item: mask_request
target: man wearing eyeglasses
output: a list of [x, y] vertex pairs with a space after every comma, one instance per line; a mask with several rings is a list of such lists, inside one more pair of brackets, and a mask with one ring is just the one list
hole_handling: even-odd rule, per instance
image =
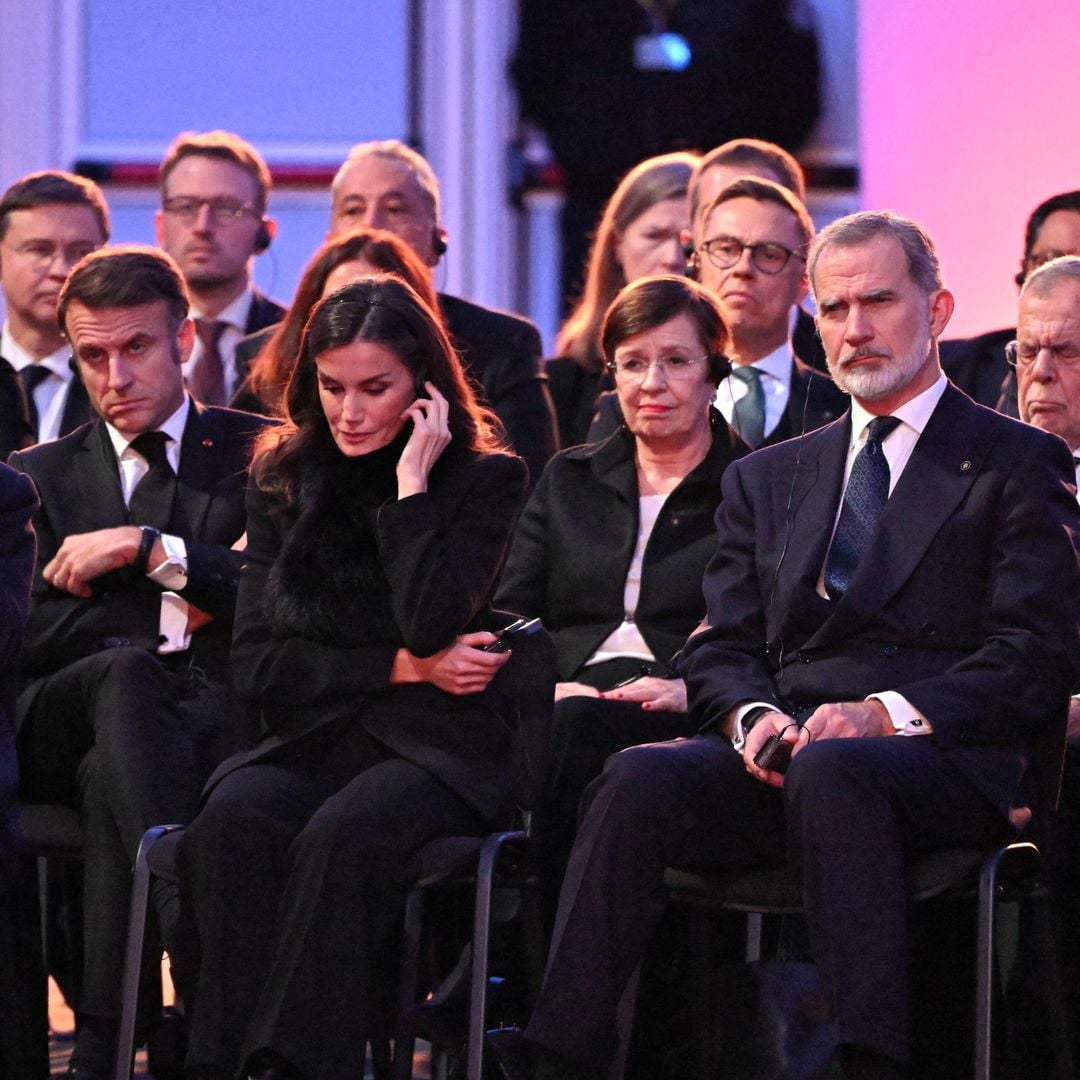
[[[951, 381], [976, 401], [1011, 416], [1017, 416], [1016, 381], [1012, 371], [1006, 364], [1004, 347], [1014, 336], [1013, 327], [988, 332], [972, 338], [945, 340], [940, 343], [941, 366]], [[1019, 271], [1015, 277], [1017, 286], [1023, 286], [1026, 277], [1048, 261], [1064, 255], [1080, 255], [1080, 190], [1056, 194], [1040, 203], [1031, 214], [1025, 227], [1024, 248]]]
[[729, 352], [734, 372], [718, 386], [715, 404], [751, 449], [770, 445], [814, 429], [838, 417], [847, 405], [829, 377], [815, 371], [794, 354], [790, 339], [793, 307], [807, 296], [806, 253], [814, 232], [809, 214], [796, 196], [781, 186], [763, 179], [742, 176], [722, 189], [702, 216], [694, 222], [694, 251], [691, 264], [702, 284], [718, 297], [731, 337]]
[[206, 404], [226, 404], [246, 374], [236, 356], [236, 346], [242, 337], [279, 322], [285, 310], [253, 287], [251, 275], [253, 258], [268, 248], [278, 228], [274, 220], [266, 216], [271, 179], [265, 162], [252, 145], [231, 132], [215, 131], [201, 134], [181, 133], [168, 150], [159, 171], [162, 206], [154, 217], [158, 245], [176, 260], [183, 273], [190, 293], [198, 341], [183, 372], [193, 397]]
[[[64, 172], [47, 171], [30, 174], [13, 183], [0, 199], [0, 274], [7, 314], [0, 337], [0, 456], [5, 460], [11, 451], [67, 434], [91, 418], [86, 391], [68, 364], [70, 350], [56, 319], [57, 296], [71, 267], [83, 256], [107, 243], [110, 233], [109, 211], [102, 193], [93, 181]], [[11, 374], [11, 367], [17, 372], [18, 386]]]

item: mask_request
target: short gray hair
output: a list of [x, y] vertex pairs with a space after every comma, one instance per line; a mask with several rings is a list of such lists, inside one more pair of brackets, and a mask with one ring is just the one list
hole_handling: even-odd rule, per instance
[[1066, 283], [1073, 283], [1080, 287], [1080, 256], [1067, 255], [1060, 256], [1041, 265], [1026, 278], [1021, 290], [1021, 298], [1029, 294], [1044, 298], [1057, 286]]
[[348, 170], [357, 162], [367, 157], [376, 156], [398, 161], [411, 171], [433, 213], [436, 223], [441, 222], [441, 197], [438, 179], [429, 162], [418, 152], [397, 139], [371, 141], [354, 145], [332, 181], [331, 194], [335, 196]]
[[926, 230], [917, 222], [888, 210], [859, 212], [842, 218], [829, 225], [819, 234], [812, 248], [808, 268], [810, 283], [813, 290], [817, 264], [825, 247], [853, 247], [861, 245], [882, 234], [894, 237], [900, 244], [905, 254], [910, 277], [928, 296], [933, 292], [944, 287], [940, 264], [934, 244]]

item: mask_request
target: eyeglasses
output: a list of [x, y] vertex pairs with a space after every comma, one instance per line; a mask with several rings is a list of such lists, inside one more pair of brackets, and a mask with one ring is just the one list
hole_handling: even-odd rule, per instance
[[162, 204], [164, 212], [177, 218], [185, 224], [193, 223], [203, 205], [207, 207], [212, 221], [218, 226], [229, 226], [237, 223], [244, 217], [258, 218], [260, 214], [255, 207], [227, 197], [209, 198], [200, 198], [188, 196], [172, 196], [164, 199]]
[[675, 355], [651, 361], [638, 357], [631, 356], [619, 358], [607, 365], [617, 378], [632, 383], [640, 383], [644, 381], [650, 369], [655, 366], [670, 381], [686, 380], [693, 376], [698, 365], [709, 358], [690, 358]]
[[[1005, 356], [1008, 364], [1019, 369], [1026, 369], [1034, 365], [1037, 358], [1043, 350], [1042, 347], [1026, 343], [1020, 344], [1014, 340], [1007, 343], [1005, 347]], [[1070, 343], [1059, 345], [1048, 346], [1056, 364], [1070, 369], [1080, 363], [1080, 348]]]
[[730, 269], [740, 261], [744, 250], [749, 250], [752, 264], [761, 272], [768, 275], [778, 275], [785, 267], [792, 256], [806, 261], [804, 256], [778, 243], [766, 242], [755, 244], [746, 244], [733, 237], [722, 236], [713, 238], [702, 243], [698, 250], [703, 251], [713, 265], [720, 269]]

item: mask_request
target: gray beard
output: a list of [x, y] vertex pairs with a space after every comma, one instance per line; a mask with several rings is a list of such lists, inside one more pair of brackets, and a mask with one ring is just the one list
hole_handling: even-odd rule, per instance
[[835, 383], [840, 389], [861, 400], [873, 401], [893, 394], [914, 380], [926, 362], [932, 342], [928, 320], [922, 328], [919, 336], [908, 351], [903, 355], [884, 362], [875, 370], [853, 370], [843, 369], [829, 361], [829, 369]]

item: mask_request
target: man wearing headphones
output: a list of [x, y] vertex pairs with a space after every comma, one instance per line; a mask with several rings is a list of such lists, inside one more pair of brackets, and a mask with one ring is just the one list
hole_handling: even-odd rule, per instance
[[277, 232], [277, 223], [266, 216], [271, 180], [266, 163], [252, 145], [235, 134], [219, 130], [206, 133], [182, 133], [169, 148], [158, 172], [162, 203], [154, 218], [157, 242], [180, 266], [190, 293], [197, 340], [190, 360], [184, 365], [184, 376], [193, 397], [205, 404], [225, 405], [247, 374], [235, 351], [241, 338], [280, 321], [285, 310], [256, 289], [251, 281], [252, 258], [266, 250]]
[[[537, 328], [526, 319], [441, 293], [437, 296], [443, 321], [465, 365], [503, 425], [511, 448], [527, 462], [533, 482], [557, 448], [557, 432], [553, 407], [540, 361], [541, 345]], [[429, 163], [421, 155], [396, 139], [356, 144], [333, 180], [330, 237], [360, 226], [390, 230], [411, 246], [432, 272], [447, 249], [447, 234], [440, 224], [440, 193], [437, 179]]]

